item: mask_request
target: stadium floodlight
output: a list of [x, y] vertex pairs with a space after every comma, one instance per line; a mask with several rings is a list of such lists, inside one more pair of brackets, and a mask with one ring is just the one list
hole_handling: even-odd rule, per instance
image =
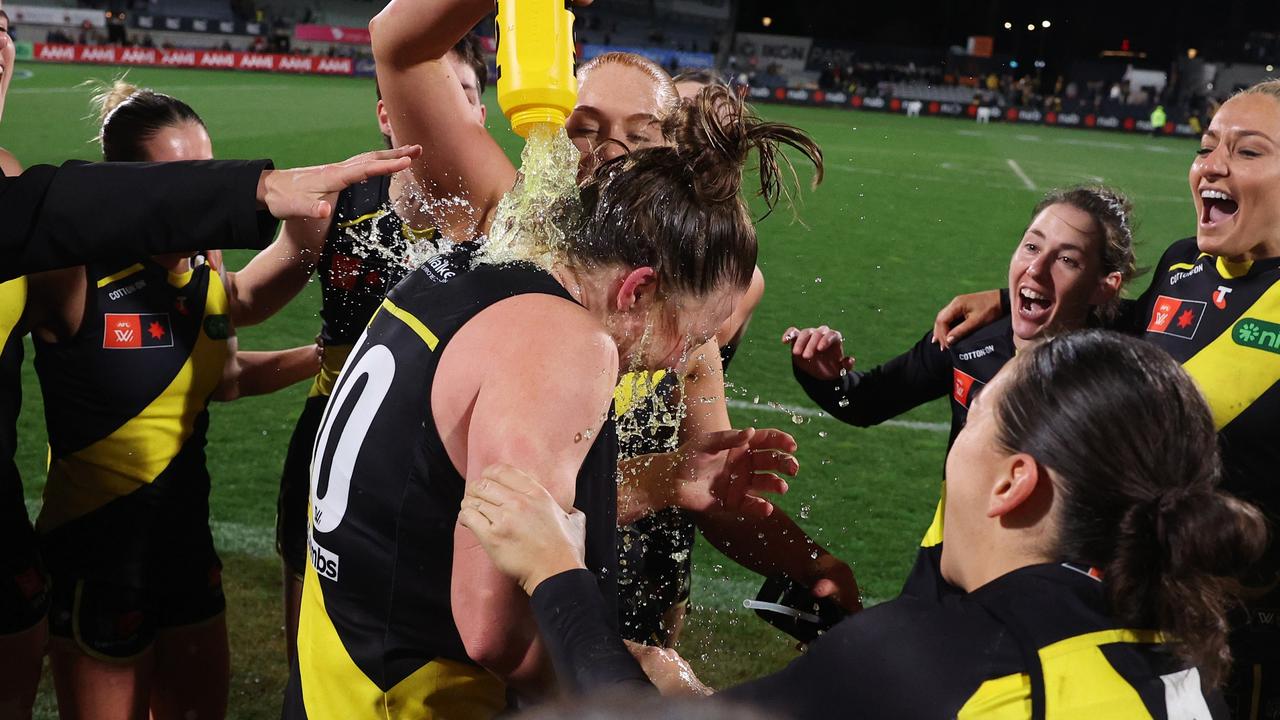
[[1047, 29], [1051, 27], [1051, 22], [1047, 19], [1041, 22], [1043, 23], [1041, 24], [1043, 28]]
[[1007, 21], [1003, 24], [1004, 29], [1008, 30], [1012, 28], [1012, 23]]
[[766, 27], [770, 27], [773, 22], [771, 16], [764, 16], [761, 20], [762, 26]]
[[1027, 26], [1027, 30], [1030, 31], [1034, 31], [1036, 26], [1033, 24], [1028, 24]]
[[1274, 65], [1270, 64], [1267, 64], [1265, 68], [1266, 72], [1273, 72], [1274, 70]]

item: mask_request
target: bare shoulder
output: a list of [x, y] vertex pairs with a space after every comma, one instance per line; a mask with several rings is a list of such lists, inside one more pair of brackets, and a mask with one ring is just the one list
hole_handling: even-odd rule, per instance
[[23, 171], [23, 167], [13, 154], [4, 148], [0, 148], [0, 170], [5, 176], [14, 177], [20, 175]]
[[474, 327], [473, 332], [498, 342], [491, 344], [494, 360], [518, 359], [521, 366], [544, 370], [552, 366], [558, 368], [558, 373], [601, 372], [611, 375], [610, 387], [617, 372], [618, 360], [617, 347], [603, 325], [583, 307], [564, 298], [538, 292], [513, 297], [495, 304], [476, 316], [468, 325]]

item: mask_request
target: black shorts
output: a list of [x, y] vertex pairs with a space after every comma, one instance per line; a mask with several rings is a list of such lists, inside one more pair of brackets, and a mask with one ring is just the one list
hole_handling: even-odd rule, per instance
[[50, 598], [48, 574], [41, 559], [36, 536], [26, 515], [24, 506], [21, 518], [13, 517], [6, 521], [7, 526], [0, 534], [4, 549], [3, 557], [0, 561], [0, 635], [8, 635], [23, 632], [35, 626], [48, 613]]
[[303, 575], [307, 562], [307, 514], [309, 499], [310, 465], [315, 439], [329, 398], [325, 394], [308, 398], [291, 437], [281, 478], [277, 504], [276, 533], [276, 548], [286, 568], [300, 579]]
[[203, 577], [191, 573], [181, 581], [167, 582], [162, 586], [143, 588], [102, 580], [54, 575], [50, 624], [51, 635], [74, 640], [81, 649], [92, 657], [105, 660], [128, 660], [146, 651], [155, 640], [157, 631], [169, 628], [194, 625], [213, 619], [226, 611], [221, 579], [221, 563], [214, 555]]
[[672, 629], [665, 626], [664, 617], [674, 607], [688, 600], [691, 586], [691, 553], [696, 533], [695, 523], [687, 512], [673, 507], [650, 515], [631, 525], [619, 528], [618, 536], [619, 574], [618, 584], [620, 628], [623, 637], [634, 642], [664, 646], [668, 643]]

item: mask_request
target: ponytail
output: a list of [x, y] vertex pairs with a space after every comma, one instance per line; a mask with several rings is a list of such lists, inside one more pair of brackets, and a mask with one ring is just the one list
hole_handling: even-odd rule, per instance
[[136, 87], [121, 77], [111, 83], [93, 83], [94, 93], [91, 103], [98, 118], [100, 130], [95, 140], [101, 144], [104, 160], [126, 162], [147, 161], [145, 143], [162, 129], [192, 123], [205, 127], [203, 121], [191, 107], [176, 98], [145, 88]]
[[1163, 351], [1148, 343], [1105, 331], [1089, 330], [1047, 340], [1016, 361], [1013, 378], [997, 401], [998, 441], [1009, 452], [1027, 453], [1050, 470], [1058, 501], [1055, 557], [1101, 568], [1113, 618], [1127, 626], [1159, 629], [1168, 635], [1170, 648], [1199, 670], [1210, 685], [1223, 681], [1229, 664], [1227, 609], [1240, 592], [1236, 578], [1260, 558], [1266, 546], [1266, 524], [1260, 510], [1218, 490], [1221, 474], [1216, 434], [1207, 405], [1187, 373]]

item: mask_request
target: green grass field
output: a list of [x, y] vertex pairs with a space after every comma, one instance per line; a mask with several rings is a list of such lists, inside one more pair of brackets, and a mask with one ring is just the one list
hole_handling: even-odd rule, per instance
[[[729, 377], [736, 423], [781, 427], [797, 435], [803, 468], [783, 503], [819, 541], [853, 564], [870, 603], [896, 594], [936, 501], [946, 437], [947, 408], [939, 401], [903, 418], [917, 422], [860, 430], [815, 415], [798, 424], [768, 403], [796, 409], [806, 406], [778, 337], [788, 325], [829, 324], [844, 331], [849, 351], [865, 369], [910, 347], [930, 326], [936, 310], [956, 293], [1003, 285], [1009, 257], [1041, 192], [1053, 186], [1102, 180], [1128, 192], [1137, 205], [1141, 261], [1152, 264], [1170, 241], [1195, 232], [1186, 175], [1195, 145], [1191, 141], [1023, 126], [977, 125], [965, 121], [764, 105], [761, 114], [808, 129], [826, 151], [828, 180], [805, 198], [801, 225], [779, 212], [760, 225], [761, 261], [769, 287]], [[276, 490], [286, 444], [306, 391], [302, 385], [277, 394], [214, 407], [208, 452], [213, 478], [213, 528], [224, 560], [233, 651], [232, 718], [276, 718], [285, 674], [273, 534]], [[220, 158], [271, 157], [280, 167], [320, 163], [378, 147], [372, 81], [179, 70], [133, 70], [131, 80], [183, 98], [205, 118]], [[789, 642], [740, 606], [760, 581], [703, 545], [695, 553], [694, 615], [680, 649], [711, 685], [729, 684], [777, 668], [795, 654]], [[112, 77], [114, 68], [26, 64], [13, 82], [0, 142], [26, 165], [96, 157], [84, 79]], [[314, 284], [272, 321], [240, 332], [243, 349], [274, 349], [310, 342], [318, 327], [319, 292]], [[32, 512], [38, 508], [46, 443], [38, 388], [30, 364], [25, 368], [19, 456]], [[520, 142], [505, 126], [489, 92], [491, 130], [512, 157]], [[39, 713], [53, 717], [52, 691], [45, 679]], [[94, 197], [84, 197], [86, 212], [93, 212]]]

